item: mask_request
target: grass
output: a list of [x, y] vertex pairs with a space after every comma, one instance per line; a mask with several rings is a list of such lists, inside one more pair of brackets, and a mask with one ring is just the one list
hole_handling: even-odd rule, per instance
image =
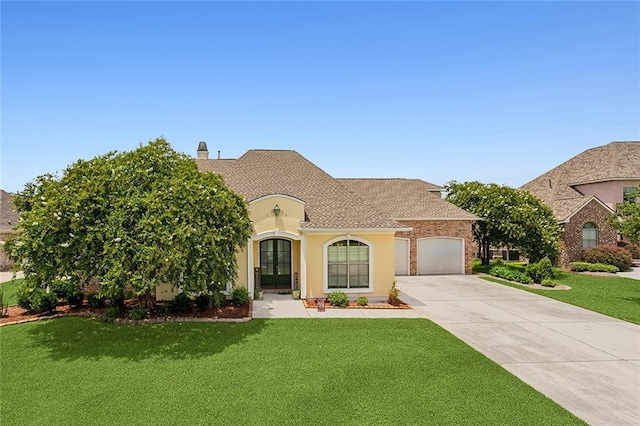
[[4, 291], [4, 296], [7, 306], [12, 306], [17, 305], [17, 302], [15, 294], [16, 288], [22, 283], [23, 279], [17, 279], [9, 281], [0, 284], [0, 285]]
[[555, 424], [583, 424], [580, 420], [444, 330], [425, 319], [300, 319], [254, 320], [247, 323], [171, 323], [137, 326], [123, 326], [75, 317], [68, 317], [0, 328], [2, 380], [0, 384], [2, 424], [327, 424]]
[[616, 276], [595, 276], [582, 274], [561, 272], [554, 281], [558, 284], [564, 284], [570, 286], [572, 290], [560, 290], [556, 291], [536, 289], [492, 277], [482, 277], [487, 280], [534, 293], [581, 307], [629, 322], [640, 324], [640, 280]]

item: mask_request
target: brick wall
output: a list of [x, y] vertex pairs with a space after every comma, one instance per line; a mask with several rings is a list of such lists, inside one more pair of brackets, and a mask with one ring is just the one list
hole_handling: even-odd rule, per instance
[[617, 242], [617, 233], [612, 227], [607, 224], [607, 218], [612, 214], [609, 210], [605, 208], [595, 200], [592, 200], [573, 216], [570, 219], [569, 223], [564, 224], [564, 228], [560, 261], [561, 266], [567, 266], [569, 262], [580, 261], [583, 250], [582, 230], [584, 225], [590, 222], [595, 224], [598, 229], [598, 245], [615, 245]]
[[472, 221], [468, 220], [417, 220], [413, 221], [397, 221], [408, 227], [412, 227], [414, 231], [406, 232], [396, 232], [396, 238], [405, 238], [410, 240], [410, 275], [417, 275], [417, 240], [421, 238], [436, 237], [448, 237], [463, 238], [465, 241], [465, 274], [472, 274], [472, 267], [471, 263], [477, 249], [472, 234]]

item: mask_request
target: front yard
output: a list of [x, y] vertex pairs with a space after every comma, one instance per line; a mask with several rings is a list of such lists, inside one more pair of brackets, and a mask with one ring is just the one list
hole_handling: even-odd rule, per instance
[[294, 319], [256, 320], [241, 324], [170, 323], [138, 326], [123, 326], [74, 317], [1, 327], [1, 417], [4, 424], [418, 424], [583, 424], [580, 420], [444, 330], [427, 320]]
[[[497, 278], [491, 277], [482, 277], [487, 280], [531, 292], [578, 306], [613, 317], [634, 323], [640, 324], [640, 280], [616, 276], [612, 274], [608, 275], [597, 276], [580, 273], [571, 273], [563, 272], [554, 280], [556, 283], [570, 286], [572, 290], [547, 290], [531, 288], [525, 285], [520, 285]], [[517, 270], [522, 270], [522, 266], [517, 264], [505, 264]]]

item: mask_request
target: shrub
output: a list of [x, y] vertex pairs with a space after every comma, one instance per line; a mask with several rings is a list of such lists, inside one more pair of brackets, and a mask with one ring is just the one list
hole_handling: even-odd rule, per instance
[[5, 299], [4, 289], [3, 286], [0, 286], [0, 318], [1, 318], [7, 315], [8, 309], [7, 301]]
[[66, 300], [68, 296], [78, 291], [77, 286], [69, 281], [61, 280], [54, 280], [50, 286], [50, 290], [56, 294], [57, 298]]
[[234, 306], [240, 306], [249, 303], [250, 297], [247, 289], [243, 287], [234, 287], [232, 291], [231, 297], [231, 301]]
[[25, 282], [24, 282], [16, 288], [16, 296], [18, 304], [22, 308], [30, 312], [35, 313], [49, 312], [54, 311], [57, 304], [57, 295], [53, 292], [48, 292], [40, 287], [36, 287]]
[[118, 289], [105, 296], [105, 304], [109, 306], [116, 306], [123, 309], [124, 305], [125, 297], [124, 293], [122, 289]]
[[186, 312], [190, 310], [191, 306], [191, 300], [188, 295], [184, 292], [183, 292], [176, 295], [173, 299], [171, 303], [171, 310], [174, 312]]
[[634, 243], [630, 243], [626, 241], [620, 241], [617, 245], [629, 251], [633, 259], [640, 259], [640, 247], [638, 244]]
[[87, 295], [87, 300], [89, 304], [92, 308], [100, 308], [105, 306], [105, 302], [103, 297], [97, 293], [91, 293]]
[[340, 307], [345, 307], [348, 305], [349, 301], [348, 295], [341, 291], [337, 291], [330, 294], [327, 299], [329, 303], [333, 306]]
[[156, 307], [156, 313], [157, 315], [162, 317], [167, 316], [170, 314], [170, 308], [168, 304], [162, 304]]
[[81, 292], [76, 289], [72, 294], [67, 295], [66, 299], [66, 303], [71, 307], [78, 307], [82, 306], [82, 303], [84, 299], [84, 293]]
[[220, 308], [224, 303], [226, 299], [226, 297], [223, 293], [218, 290], [214, 290], [210, 298], [210, 302], [212, 307], [216, 308]]
[[545, 287], [555, 287], [556, 285], [556, 284], [553, 280], [549, 278], [545, 278], [542, 282], [541, 285]]
[[356, 304], [359, 306], [367, 306], [368, 304], [368, 299], [365, 297], [358, 297], [356, 301]]
[[615, 266], [620, 270], [626, 270], [633, 264], [633, 260], [629, 251], [621, 247], [609, 245], [602, 245], [593, 247], [583, 252], [582, 260], [591, 263], [602, 263]]
[[490, 271], [490, 275], [505, 279], [510, 281], [514, 281], [519, 282], [525, 284], [529, 284], [533, 283], [532, 278], [527, 274], [512, 270], [508, 267], [504, 266], [494, 266]]
[[569, 265], [570, 270], [576, 272], [582, 272], [586, 271], [595, 272], [603, 272], [614, 273], [619, 271], [619, 269], [612, 265], [608, 265], [600, 263], [576, 262], [570, 262]]
[[110, 321], [120, 317], [122, 313], [121, 308], [117, 305], [109, 305], [109, 306], [105, 308], [103, 315], [105, 320], [109, 320]]
[[391, 288], [389, 290], [388, 295], [387, 302], [392, 305], [399, 305], [401, 302], [399, 298], [399, 290], [396, 285], [396, 281], [394, 281]]
[[197, 309], [202, 311], [206, 310], [210, 307], [211, 303], [211, 297], [209, 294], [205, 293], [200, 293], [195, 299], [195, 301]]
[[129, 318], [133, 320], [142, 320], [147, 318], [148, 314], [148, 310], [143, 306], [137, 306], [130, 310], [129, 314]]
[[551, 262], [547, 256], [537, 263], [527, 265], [525, 269], [525, 273], [532, 278], [533, 282], [541, 284], [545, 279], [550, 279], [554, 277], [554, 273], [553, 266]]

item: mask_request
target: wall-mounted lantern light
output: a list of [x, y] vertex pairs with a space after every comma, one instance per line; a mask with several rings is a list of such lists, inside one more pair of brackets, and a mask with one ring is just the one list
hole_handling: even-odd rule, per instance
[[280, 207], [276, 204], [274, 208], [273, 207], [273, 211], [276, 217], [278, 217], [279, 216], [281, 211]]

